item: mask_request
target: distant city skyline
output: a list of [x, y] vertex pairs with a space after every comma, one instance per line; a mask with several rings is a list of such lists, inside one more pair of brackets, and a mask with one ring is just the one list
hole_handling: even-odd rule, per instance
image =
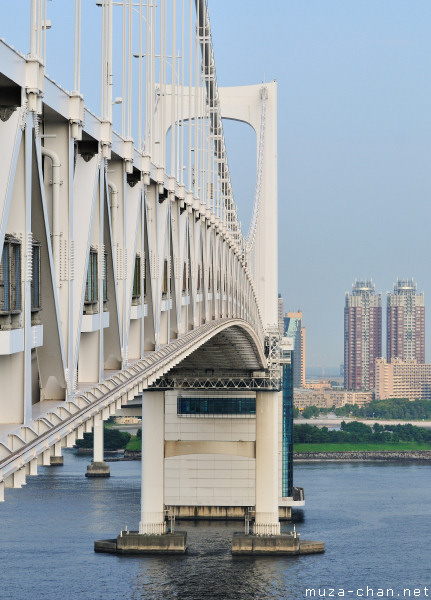
[[[423, 291], [417, 291], [417, 282], [412, 278], [396, 278], [393, 284], [393, 290], [385, 292], [386, 300], [386, 305], [382, 305], [382, 345], [380, 358], [386, 358], [390, 361], [392, 357], [407, 359], [415, 359], [419, 363], [425, 363], [425, 332], [426, 328], [425, 315], [425, 300]], [[314, 376], [320, 372], [324, 376], [325, 369], [335, 377], [335, 369], [340, 369], [345, 365], [342, 359], [338, 365], [334, 364], [317, 365], [306, 363], [306, 376]], [[410, 298], [410, 302], [414, 306], [409, 308], [414, 314], [409, 317], [399, 316], [400, 304], [405, 308], [406, 298]], [[400, 344], [409, 348], [405, 353], [400, 350], [395, 341], [397, 335], [402, 336]], [[283, 310], [284, 300], [279, 293], [279, 299], [282, 303], [279, 308], [279, 312]], [[395, 332], [391, 335], [391, 322], [393, 329], [396, 325]], [[383, 297], [383, 293], [380, 289], [376, 291]], [[375, 285], [372, 278], [363, 281], [371, 281]], [[355, 278], [355, 282], [362, 281]], [[403, 316], [406, 309], [403, 307]], [[404, 328], [401, 334], [401, 327]], [[302, 312], [299, 308], [297, 312]]]
[[[393, 291], [386, 294], [386, 333], [382, 325], [382, 315], [383, 311], [382, 293], [377, 290], [375, 284], [371, 279], [354, 281], [351, 292], [345, 292], [344, 325], [344, 389], [370, 391], [374, 390], [376, 383], [376, 360], [385, 358], [389, 364], [392, 361], [413, 361], [419, 364], [425, 364], [425, 314], [424, 293], [417, 290], [417, 283], [412, 279], [396, 279]], [[382, 342], [386, 336], [386, 348]]]

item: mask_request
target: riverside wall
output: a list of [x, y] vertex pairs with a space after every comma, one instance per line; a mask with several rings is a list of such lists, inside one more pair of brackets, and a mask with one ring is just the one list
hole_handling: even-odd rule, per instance
[[422, 461], [431, 461], [431, 451], [346, 451], [338, 452], [312, 452], [294, 453], [294, 461], [319, 461], [323, 460], [332, 461], [403, 461], [409, 460]]

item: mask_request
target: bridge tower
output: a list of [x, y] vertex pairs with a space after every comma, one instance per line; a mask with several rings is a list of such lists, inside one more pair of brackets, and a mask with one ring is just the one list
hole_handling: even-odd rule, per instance
[[[186, 359], [172, 374], [155, 384], [157, 388], [165, 390], [165, 399], [147, 390], [143, 395], [143, 454], [148, 451], [150, 458], [142, 463], [142, 515], [139, 533], [154, 533], [164, 531], [164, 509], [167, 504], [171, 513], [179, 517], [204, 516], [242, 517], [246, 515], [249, 506], [255, 507], [254, 532], [260, 535], [276, 535], [280, 534], [279, 509], [283, 516], [289, 513], [288, 501], [281, 502], [280, 461], [281, 452], [280, 409], [281, 404], [277, 323], [278, 274], [277, 266], [277, 83], [272, 83], [228, 88], [183, 88], [178, 92], [185, 96], [179, 110], [172, 111], [174, 94], [171, 86], [160, 98], [156, 113], [156, 127], [164, 132], [164, 140], [177, 123], [204, 118], [207, 103], [219, 109], [218, 118], [241, 121], [251, 126], [256, 133], [257, 184], [252, 220], [249, 233], [243, 247], [244, 259], [253, 275], [266, 334], [267, 354], [264, 360], [274, 371], [266, 381], [257, 379], [246, 360], [244, 347], [228, 363], [224, 357], [214, 357], [216, 345], [197, 351], [192, 359]], [[167, 430], [161, 428], [157, 436], [165, 440], [165, 455], [160, 449], [158, 466], [153, 450], [154, 440], [153, 423], [163, 423]], [[240, 403], [246, 404], [249, 400], [250, 412], [235, 413]], [[223, 489], [217, 491], [217, 485], [230, 487], [236, 494], [223, 494]], [[202, 41], [204, 55], [210, 55], [212, 50]], [[248, 488], [238, 488], [237, 474]], [[220, 124], [213, 120], [214, 136], [220, 129]], [[235, 368], [236, 381], [229, 380]], [[237, 471], [224, 467], [230, 462]], [[151, 521], [157, 512], [160, 521]], [[149, 418], [158, 409], [158, 417]], [[207, 483], [199, 484], [199, 478]], [[246, 436], [247, 442], [239, 441]], [[253, 369], [260, 368], [257, 362]]]

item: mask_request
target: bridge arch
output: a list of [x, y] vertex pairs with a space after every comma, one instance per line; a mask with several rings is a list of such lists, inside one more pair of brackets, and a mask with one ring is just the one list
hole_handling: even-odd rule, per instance
[[154, 352], [148, 357], [134, 363], [133, 368], [139, 367], [144, 368], [148, 359], [159, 367], [151, 370], [151, 374], [148, 380], [148, 387], [164, 375], [172, 373], [194, 373], [211, 374], [210, 371], [218, 371], [237, 370], [250, 372], [254, 371], [265, 370], [267, 363], [262, 339], [251, 325], [246, 320], [231, 318], [227, 318], [209, 322]]

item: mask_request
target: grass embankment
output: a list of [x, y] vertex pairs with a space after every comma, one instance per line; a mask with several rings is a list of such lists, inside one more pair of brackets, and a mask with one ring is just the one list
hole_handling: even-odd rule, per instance
[[412, 441], [410, 442], [386, 443], [358, 442], [356, 443], [300, 443], [294, 444], [294, 453], [323, 452], [358, 452], [373, 451], [371, 452], [392, 451], [400, 452], [407, 451], [431, 451], [431, 444], [421, 443]]
[[129, 451], [141, 451], [141, 438], [139, 438], [135, 435], [132, 435], [132, 436], [125, 449]]
[[[299, 443], [294, 445], [294, 453], [325, 452], [364, 452], [368, 451], [372, 452], [393, 451], [399, 452], [408, 451], [431, 451], [431, 444], [413, 442], [400, 442], [396, 444], [386, 443], [369, 443], [365, 442], [351, 443]], [[141, 439], [133, 435], [126, 447], [126, 450], [133, 451], [141, 451]]]

